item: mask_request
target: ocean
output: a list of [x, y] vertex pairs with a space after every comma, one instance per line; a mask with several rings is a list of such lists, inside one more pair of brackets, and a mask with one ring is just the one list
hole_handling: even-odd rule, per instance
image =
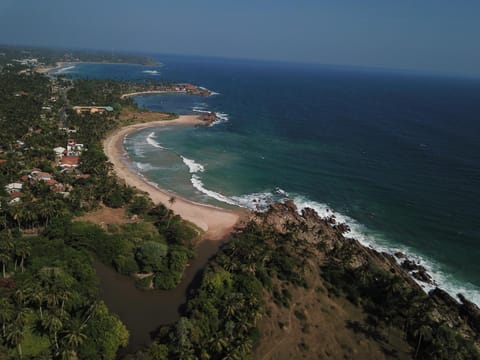
[[126, 80], [149, 79], [192, 83], [217, 92], [209, 98], [183, 95], [153, 95], [136, 97], [137, 104], [148, 109], [189, 114], [204, 111], [216, 111], [221, 120], [209, 127], [167, 127], [142, 130], [125, 139], [126, 149], [138, 171], [163, 187], [196, 201], [227, 207], [241, 206], [261, 210], [274, 201], [293, 199], [299, 207], [312, 207], [322, 215], [335, 214], [338, 221], [347, 223], [352, 230], [348, 235], [379, 250], [404, 252], [425, 266], [438, 284], [453, 295], [460, 292], [480, 305], [480, 190], [480, 80], [411, 72], [197, 57], [159, 56], [160, 66], [80, 64], [62, 71], [74, 77], [107, 78]]

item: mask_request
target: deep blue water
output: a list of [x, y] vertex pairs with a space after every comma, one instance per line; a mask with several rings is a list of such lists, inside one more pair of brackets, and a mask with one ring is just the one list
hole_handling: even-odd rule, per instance
[[[211, 127], [154, 129], [144, 130], [127, 138], [126, 146], [132, 158], [146, 176], [166, 187], [196, 200], [229, 206], [225, 202], [254, 206], [266, 201], [285, 197], [284, 191], [300, 205], [311, 205], [324, 214], [329, 207], [352, 226], [352, 236], [382, 249], [398, 249], [416, 255], [434, 274], [436, 280], [453, 292], [461, 291], [480, 303], [480, 189], [480, 81], [409, 73], [291, 64], [185, 57], [159, 56], [162, 67], [144, 67], [132, 65], [79, 65], [68, 71], [80, 76], [136, 80], [143, 78], [192, 83], [206, 87], [221, 94], [206, 98], [177, 95], [161, 95], [137, 97], [138, 104], [154, 110], [188, 113], [201, 109], [222, 113], [228, 120]], [[180, 156], [203, 166], [189, 169]], [[157, 70], [159, 75], [148, 74], [144, 70]], [[167, 149], [157, 148], [152, 140]]]

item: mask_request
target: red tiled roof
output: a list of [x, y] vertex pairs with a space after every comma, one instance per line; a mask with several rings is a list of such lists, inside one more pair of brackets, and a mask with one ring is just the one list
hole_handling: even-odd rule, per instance
[[21, 192], [15, 191], [11, 193], [10, 194], [10, 198], [12, 199], [23, 196], [23, 194]]
[[79, 157], [77, 156], [64, 156], [63, 158], [62, 156], [61, 163], [63, 165], [78, 165]]

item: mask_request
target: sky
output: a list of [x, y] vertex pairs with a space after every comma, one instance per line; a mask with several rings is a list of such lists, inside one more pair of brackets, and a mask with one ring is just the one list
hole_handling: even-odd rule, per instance
[[280, 0], [167, 0], [0, 0], [0, 43], [123, 51], [214, 56], [316, 63], [325, 64], [423, 70], [446, 73], [480, 76], [480, 1], [476, 0]]

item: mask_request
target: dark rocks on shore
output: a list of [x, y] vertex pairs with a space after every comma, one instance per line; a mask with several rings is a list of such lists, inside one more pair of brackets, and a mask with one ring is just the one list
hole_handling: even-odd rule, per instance
[[469, 323], [473, 327], [480, 333], [480, 308], [475, 304], [465, 298], [462, 294], [458, 294], [457, 296], [461, 302], [460, 308], [460, 312], [461, 316], [465, 318]]
[[343, 234], [344, 234], [350, 231], [350, 227], [346, 224], [345, 223], [341, 223], [337, 225], [334, 225], [333, 227], [334, 229], [339, 232]]
[[209, 125], [213, 123], [218, 120], [216, 115], [215, 112], [205, 112], [200, 115], [201, 120], [207, 123], [207, 125]]
[[403, 269], [408, 272], [416, 279], [422, 282], [429, 284], [433, 284], [433, 281], [431, 277], [428, 273], [426, 269], [422, 266], [409, 259], [405, 259], [401, 264], [402, 269]]

